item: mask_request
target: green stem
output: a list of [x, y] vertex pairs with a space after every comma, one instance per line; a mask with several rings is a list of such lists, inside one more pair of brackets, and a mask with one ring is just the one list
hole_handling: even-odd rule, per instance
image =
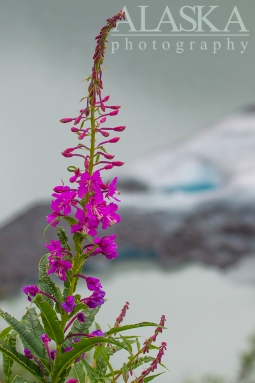
[[95, 143], [95, 109], [93, 105], [92, 104], [91, 111], [91, 141], [90, 156], [89, 173], [91, 176], [93, 172], [94, 161]]

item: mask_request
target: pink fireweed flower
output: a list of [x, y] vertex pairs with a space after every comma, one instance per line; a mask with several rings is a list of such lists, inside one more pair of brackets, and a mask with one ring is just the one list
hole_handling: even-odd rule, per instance
[[81, 312], [77, 314], [77, 318], [80, 323], [85, 323], [86, 322], [86, 318], [84, 314]]
[[35, 295], [41, 292], [39, 288], [35, 285], [31, 285], [29, 286], [24, 286], [23, 291], [28, 297], [28, 299], [31, 303], [32, 300], [31, 297], [37, 296]]
[[57, 258], [62, 259], [62, 257], [65, 253], [66, 255], [66, 249], [62, 247], [60, 241], [51, 240], [50, 242], [52, 243], [48, 244], [44, 244], [44, 246], [48, 249], [51, 254], [52, 259], [53, 258]]
[[77, 219], [78, 217], [78, 224], [73, 225], [71, 228], [71, 232], [72, 234], [78, 232], [78, 231], [84, 234], [87, 234], [92, 236], [92, 237], [96, 235], [97, 233], [96, 229], [98, 226], [99, 222], [96, 220], [88, 218], [85, 214], [84, 210], [77, 208], [77, 210], [75, 216]]
[[52, 196], [57, 198], [51, 202], [51, 209], [56, 212], [65, 215], [71, 214], [72, 206], [76, 206], [78, 202], [75, 198], [77, 194], [75, 191], [63, 191], [61, 194], [57, 193], [53, 193]]
[[100, 280], [96, 278], [92, 277], [88, 277], [84, 276], [81, 274], [75, 274], [74, 276], [82, 278], [86, 281], [87, 287], [89, 290], [94, 291], [98, 291], [103, 288], [102, 287]]
[[46, 217], [47, 222], [50, 224], [52, 225], [50, 226], [56, 227], [58, 225], [59, 221], [58, 217], [62, 215], [55, 212], [54, 212], [50, 214]]
[[76, 307], [75, 298], [72, 296], [67, 296], [65, 301], [66, 302], [62, 303], [62, 306], [67, 313], [68, 313], [72, 312], [75, 307]]
[[59, 277], [60, 280], [65, 281], [66, 281], [66, 274], [67, 270], [72, 268], [72, 263], [69, 261], [68, 260], [56, 259], [49, 256], [49, 266], [48, 275], [52, 273], [55, 273], [56, 276]]
[[114, 241], [116, 237], [116, 234], [112, 234], [114, 235], [106, 236], [100, 239], [100, 237], [99, 237], [94, 240], [94, 244], [100, 246], [94, 250], [91, 255], [93, 256], [98, 254], [101, 253], [106, 256], [107, 259], [112, 259], [117, 257], [118, 255], [117, 250], [116, 252], [117, 246], [117, 245]]
[[78, 379], [70, 379], [65, 383], [77, 383], [78, 381]]
[[100, 192], [100, 188], [99, 186], [102, 182], [101, 178], [100, 173], [97, 169], [91, 176], [87, 171], [82, 174], [81, 175], [79, 183], [78, 191], [78, 195], [81, 199], [82, 198], [87, 194], [85, 193], [89, 193], [93, 192], [96, 193]]
[[120, 222], [121, 218], [116, 212], [119, 206], [113, 203], [111, 203], [106, 207], [108, 208], [107, 213], [106, 215], [105, 213], [102, 219], [102, 229], [107, 229], [108, 226], [111, 226], [119, 222]]
[[93, 333], [87, 334], [88, 339], [89, 338], [96, 337], [102, 337], [100, 336], [104, 337], [106, 335], [99, 329], [92, 332]]
[[98, 291], [94, 291], [92, 295], [90, 297], [82, 299], [81, 302], [83, 302], [90, 308], [94, 308], [103, 304], [104, 304], [104, 300], [105, 292], [102, 290]]

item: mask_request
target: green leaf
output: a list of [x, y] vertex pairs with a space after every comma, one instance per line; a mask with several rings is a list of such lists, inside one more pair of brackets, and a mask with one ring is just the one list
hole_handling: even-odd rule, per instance
[[[39, 263], [39, 286], [42, 291], [47, 293], [51, 295], [59, 301], [60, 303], [63, 302], [63, 297], [60, 290], [57, 286], [48, 275], [48, 254], [45, 254], [41, 259]], [[44, 298], [53, 308], [54, 304], [53, 300], [45, 296], [44, 297]]]
[[12, 327], [8, 327], [1, 332], [0, 333], [0, 340], [4, 339], [9, 333], [12, 329]]
[[140, 343], [137, 337], [136, 339], [137, 351], [139, 352], [141, 348]]
[[131, 354], [129, 355], [133, 355], [132, 347], [132, 343], [134, 343], [133, 341], [129, 341], [129, 340], [125, 338], [120, 335], [120, 336], [122, 340], [121, 344], [123, 344], [123, 347]]
[[131, 325], [127, 325], [113, 328], [106, 333], [106, 335], [114, 334], [119, 332], [124, 331], [131, 329], [145, 327], [151, 326], [152, 327], [161, 327], [158, 324], [150, 322], [142, 322], [135, 324]]
[[[78, 343], [73, 344], [73, 349], [71, 350], [67, 353], [63, 353], [60, 357], [58, 361], [59, 362], [54, 365], [53, 374], [53, 380], [57, 379], [59, 375], [73, 363], [76, 359], [80, 357], [82, 353], [89, 351], [94, 345], [100, 343], [109, 342], [109, 339], [104, 337], [95, 337], [93, 338], [88, 338], [80, 340]], [[113, 339], [111, 339], [111, 343], [115, 344], [119, 346], [121, 346], [119, 342]]]
[[60, 326], [60, 323], [57, 316], [55, 312], [51, 307], [49, 303], [43, 300], [40, 294], [39, 293], [34, 301], [34, 302], [40, 310], [43, 323], [47, 336], [55, 341], [58, 345], [62, 343], [64, 339], [64, 335], [63, 331]]
[[71, 217], [65, 216], [67, 217], [63, 217], [66, 222], [71, 226], [74, 226], [72, 225], [77, 224], [77, 220]]
[[145, 378], [144, 378], [143, 382], [146, 383], [147, 383], [154, 379], [160, 375], [166, 373], [164, 372], [161, 373], [149, 376]]
[[[93, 309], [91, 309], [87, 308], [81, 311], [83, 312], [86, 318], [86, 322], [82, 323], [81, 323], [77, 320], [75, 320], [71, 328], [70, 333], [82, 333], [87, 334], [90, 332], [90, 328], [94, 321], [94, 319], [99, 310], [101, 306], [99, 306]], [[71, 342], [71, 338], [67, 338], [63, 345], [64, 348], [73, 346], [73, 343]]]
[[43, 382], [44, 382], [44, 378], [40, 369], [39, 366], [34, 363], [29, 359], [15, 350], [16, 349], [9, 345], [8, 346], [2, 345], [0, 343], [0, 351], [5, 354], [14, 361], [21, 365], [23, 367], [27, 370], [38, 379]]
[[132, 370], [136, 369], [137, 368], [146, 363], [152, 362], [155, 358], [149, 356], [146, 356], [138, 358], [133, 358], [132, 362], [131, 363]]
[[34, 336], [34, 338], [41, 342], [41, 335], [44, 334], [44, 330], [39, 320], [39, 317], [34, 307], [29, 307], [31, 308], [27, 308], [27, 310], [23, 317], [22, 318], [22, 322], [24, 323], [27, 330], [29, 332]]
[[83, 365], [83, 364], [80, 360], [79, 362], [75, 363], [70, 372], [71, 372], [71, 375], [76, 379], [78, 379], [78, 383], [84, 383], [85, 381], [86, 376], [85, 371]]
[[64, 228], [59, 226], [57, 228], [57, 234], [61, 244], [66, 248], [66, 250], [70, 251], [71, 249], [71, 248], [68, 242], [68, 237]]
[[29, 348], [33, 354], [41, 358], [43, 358], [45, 354], [45, 351], [43, 345], [36, 339], [34, 337], [30, 332], [28, 332], [24, 323], [20, 322], [6, 312], [3, 312], [1, 308], [0, 311], [0, 315], [6, 322], [12, 326], [13, 330], [15, 330], [19, 335], [24, 346], [25, 347]]
[[[10, 383], [12, 376], [12, 371], [13, 361], [10, 357], [3, 353], [3, 365], [5, 376], [5, 383]], [[16, 346], [16, 341], [17, 333], [13, 331], [12, 332], [10, 335], [8, 335], [4, 343], [5, 346], [11, 345], [14, 349]]]
[[96, 374], [93, 368], [88, 364], [86, 360], [82, 359], [82, 362], [85, 367], [87, 374], [88, 378], [89, 376], [90, 382], [91, 383], [98, 383], [100, 381], [100, 377]]
[[27, 379], [25, 379], [18, 375], [16, 375], [12, 381], [12, 383], [28, 383]]
[[16, 375], [12, 381], [12, 383], [28, 383], [27, 379], [25, 379], [18, 375]]
[[129, 377], [129, 373], [126, 363], [124, 363], [122, 367], [122, 376], [125, 383], [127, 383]]

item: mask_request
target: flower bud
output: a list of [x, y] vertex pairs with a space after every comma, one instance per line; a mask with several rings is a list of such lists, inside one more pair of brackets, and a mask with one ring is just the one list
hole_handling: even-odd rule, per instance
[[99, 122], [101, 123], [99, 124], [106, 122], [106, 117], [102, 117], [104, 118], [101, 118]]
[[116, 156], [114, 155], [113, 155], [106, 153], [99, 153], [101, 154], [107, 159], [111, 160], [112, 159]]
[[110, 134], [107, 132], [100, 130], [96, 130], [104, 136], [104, 137], [108, 137]]
[[62, 123], [68, 123], [74, 120], [74, 118], [63, 118], [59, 121]]
[[126, 128], [126, 126], [118, 126], [112, 129], [115, 131], [121, 132], [124, 131]]
[[109, 143], [115, 143], [119, 141], [120, 139], [120, 137], [113, 137], [115, 138], [111, 138], [109, 141]]
[[120, 106], [111, 106], [108, 108], [115, 109], [120, 109], [122, 107]]
[[78, 132], [79, 129], [75, 127], [72, 127], [71, 130], [73, 132]]
[[90, 109], [91, 108], [87, 107], [84, 109], [84, 113], [87, 118], [90, 114]]
[[124, 162], [119, 161], [116, 161], [112, 162], [113, 167], [114, 166], [118, 166], [119, 167], [124, 165]]
[[106, 165], [103, 169], [108, 170], [112, 169], [113, 167], [113, 165], [111, 164]]
[[81, 135], [80, 133], [78, 139], [81, 140], [86, 136], [86, 132], [82, 132]]
[[115, 110], [109, 113], [110, 116], [114, 116], [118, 114], [119, 112], [119, 110]]
[[109, 95], [105, 97], [104, 97], [102, 101], [103, 102], [107, 102], [109, 100], [110, 96]]
[[80, 123], [82, 116], [83, 115], [79, 115], [76, 119], [75, 118], [74, 125], [78, 125], [76, 124]]

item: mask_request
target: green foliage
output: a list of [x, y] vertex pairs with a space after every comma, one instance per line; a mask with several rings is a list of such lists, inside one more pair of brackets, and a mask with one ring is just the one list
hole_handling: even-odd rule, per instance
[[10, 345], [1, 345], [0, 343], [0, 351], [4, 354], [8, 356], [10, 358], [15, 362], [19, 364], [28, 371], [39, 380], [43, 382], [44, 378], [40, 369], [36, 364], [22, 354], [16, 351], [16, 349]]
[[11, 331], [12, 327], [10, 327], [12, 326], [8, 327], [1, 332], [0, 333], [0, 340], [4, 339], [9, 333]]
[[66, 250], [70, 251], [71, 249], [71, 248], [68, 242], [68, 237], [64, 228], [58, 226], [57, 229], [57, 234], [61, 244], [66, 248]]
[[34, 337], [36, 339], [41, 342], [41, 336], [44, 332], [44, 330], [39, 320], [39, 317], [34, 307], [29, 307], [31, 308], [27, 308], [27, 310], [22, 318], [22, 321], [25, 325], [27, 331], [31, 333]]
[[80, 362], [75, 363], [70, 372], [73, 378], [78, 379], [78, 383], [84, 383], [85, 381], [86, 375], [82, 361], [78, 361]]
[[34, 301], [38, 308], [40, 309], [41, 313], [42, 321], [44, 326], [45, 332], [49, 338], [54, 340], [57, 344], [61, 344], [63, 342], [64, 338], [64, 334], [62, 328], [61, 328], [59, 320], [55, 312], [50, 305], [50, 304], [42, 299], [41, 294], [40, 296], [39, 293]]
[[151, 326], [154, 327], [159, 327], [159, 325], [155, 323], [151, 322], [142, 322], [135, 324], [131, 325], [127, 325], [114, 328], [113, 328], [107, 332], [106, 331], [106, 335], [116, 334], [117, 333], [122, 331], [126, 331], [126, 330], [138, 328]]
[[16, 375], [12, 381], [12, 383], [28, 383], [27, 380], [18, 375]]
[[[41, 259], [39, 263], [39, 286], [42, 291], [47, 293], [51, 295], [55, 298], [61, 303], [63, 301], [63, 297], [59, 288], [52, 280], [48, 274], [48, 254], [45, 254]], [[44, 296], [44, 298], [53, 308], [54, 304], [54, 303], [52, 299], [51, 299], [46, 296]]]
[[13, 330], [15, 330], [19, 335], [24, 347], [29, 348], [33, 354], [39, 357], [43, 358], [45, 354], [44, 348], [40, 342], [28, 331], [25, 324], [19, 321], [10, 315], [6, 312], [3, 312], [0, 308], [0, 315], [6, 322], [12, 326]]
[[[4, 354], [3, 355], [3, 366], [5, 377], [5, 383], [10, 383], [12, 377], [12, 373], [13, 359], [11, 359], [8, 355]], [[13, 331], [8, 335], [4, 343], [5, 346], [9, 346], [9, 345], [15, 348], [16, 344], [16, 341], [17, 333]]]
[[[86, 318], [86, 322], [82, 323], [81, 324], [78, 320], [74, 321], [74, 322], [71, 328], [70, 333], [81, 333], [88, 334], [91, 326], [93, 324], [94, 320], [94, 319], [100, 308], [100, 306], [97, 307], [93, 309], [91, 309], [87, 308], [81, 311], [84, 313], [84, 314]], [[73, 345], [70, 338], [67, 338], [63, 345], [63, 348], [70, 347]]]

